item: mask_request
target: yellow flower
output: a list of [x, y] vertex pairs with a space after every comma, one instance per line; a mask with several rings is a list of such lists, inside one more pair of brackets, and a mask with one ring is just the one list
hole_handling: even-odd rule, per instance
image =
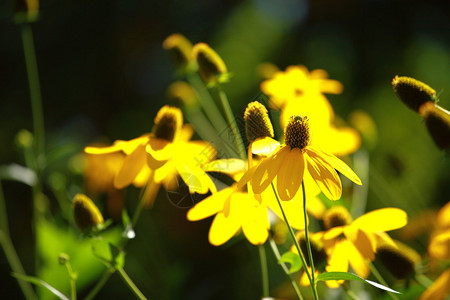
[[175, 66], [178, 72], [182, 74], [195, 70], [195, 65], [192, 54], [192, 43], [185, 37], [178, 33], [174, 33], [176, 34], [172, 34], [165, 39], [163, 43], [163, 48], [168, 51]]
[[[242, 229], [242, 230], [248, 241], [255, 245], [264, 243], [268, 236], [268, 231], [270, 227], [268, 212], [269, 207], [281, 220], [282, 215], [274, 194], [272, 190], [268, 190], [257, 198], [253, 193], [246, 177], [253, 172], [247, 172], [247, 163], [238, 159], [220, 159], [204, 165], [204, 171], [223, 172], [238, 182], [218, 192], [201, 201], [188, 211], [187, 216], [188, 220], [195, 221], [207, 218], [211, 216], [215, 215], [209, 233], [209, 240], [212, 245], [221, 245], [227, 241]], [[284, 206], [284, 210], [290, 221], [292, 227], [299, 229], [304, 229], [302, 198], [297, 197]], [[247, 185], [247, 191], [244, 190]]]
[[426, 291], [421, 295], [420, 300], [444, 300], [450, 293], [450, 269], [448, 269], [442, 273]]
[[299, 115], [308, 116], [310, 120], [310, 126], [315, 135], [312, 141], [312, 145], [336, 155], [346, 155], [354, 152], [360, 147], [361, 141], [359, 134], [353, 129], [349, 127], [338, 128], [334, 123], [335, 116], [332, 106], [323, 94], [326, 93], [337, 94], [341, 93], [343, 89], [342, 84], [337, 81], [328, 79], [328, 74], [323, 70], [314, 70], [310, 72], [303, 66], [290, 66], [283, 72], [277, 72], [272, 79], [264, 81], [261, 85], [261, 90], [266, 94], [270, 96], [270, 104], [272, 108], [281, 109], [280, 123], [283, 129], [292, 115]]
[[192, 54], [197, 63], [199, 73], [204, 82], [209, 86], [228, 81], [229, 74], [225, 64], [221, 57], [208, 45], [204, 43], [199, 43], [194, 46], [192, 50]]
[[155, 194], [159, 185], [163, 183], [168, 190], [177, 188], [176, 177], [180, 176], [189, 188], [190, 192], [205, 194], [211, 189], [215, 191], [215, 187], [212, 181], [200, 166], [215, 157], [216, 151], [211, 144], [201, 141], [190, 141], [194, 131], [190, 125], [183, 125], [182, 113], [177, 107], [163, 106], [155, 118], [155, 123], [152, 133], [127, 141], [116, 141], [112, 146], [103, 148], [89, 147], [85, 148], [85, 153], [96, 154], [102, 154], [122, 151], [126, 156], [114, 181], [114, 186], [120, 189], [142, 178], [146, 181], [150, 180], [147, 191]]
[[[328, 263], [326, 270], [330, 272], [335, 271], [348, 272], [349, 263], [355, 272], [361, 277], [366, 278], [370, 271], [368, 264], [366, 260], [374, 260], [377, 243], [377, 235], [383, 232], [400, 228], [406, 225], [407, 221], [407, 215], [403, 210], [396, 208], [386, 208], [380, 209], [367, 213], [353, 221], [347, 210], [341, 206], [334, 206], [325, 213], [324, 218], [324, 224], [327, 231], [315, 234], [322, 238], [326, 251], [329, 256]], [[383, 239], [389, 243], [390, 239], [387, 235], [383, 235]], [[391, 240], [390, 244], [394, 244]]]
[[450, 202], [442, 207], [438, 213], [437, 218], [436, 227], [429, 244], [428, 248], [428, 252], [432, 258], [442, 260], [446, 260], [450, 259]]
[[361, 185], [361, 182], [357, 175], [343, 162], [332, 154], [324, 152], [316, 148], [309, 145], [310, 137], [307, 117], [293, 116], [285, 129], [285, 145], [281, 146], [274, 154], [264, 159], [260, 162], [251, 179], [251, 184], [255, 193], [260, 195], [270, 184], [277, 176], [277, 190], [281, 200], [287, 201], [292, 199], [296, 194], [304, 177], [304, 173], [309, 173], [323, 193], [331, 200], [336, 200], [340, 198], [342, 193], [342, 187], [340, 179], [336, 171], [337, 170], [354, 182]]

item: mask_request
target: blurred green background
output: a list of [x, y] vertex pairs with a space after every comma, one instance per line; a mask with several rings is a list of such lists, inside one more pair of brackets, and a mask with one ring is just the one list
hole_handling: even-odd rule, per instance
[[[445, 1], [341, 0], [265, 0], [243, 1], [232, 0], [192, 1], [183, 0], [161, 1], [90, 0], [68, 1], [45, 0], [40, 2], [40, 20], [32, 24], [41, 84], [48, 155], [56, 157], [47, 169], [63, 173], [68, 179], [68, 194], [72, 196], [82, 184], [82, 179], [72, 174], [74, 161], [70, 159], [90, 142], [133, 138], [150, 131], [156, 111], [167, 102], [165, 95], [166, 88], [176, 79], [170, 61], [160, 44], [171, 33], [180, 32], [193, 42], [207, 42], [219, 53], [233, 74], [231, 81], [224, 86], [236, 115], [241, 116], [247, 103], [258, 94], [261, 80], [255, 69], [262, 62], [272, 62], [284, 70], [288, 65], [303, 64], [310, 70], [320, 68], [329, 72], [331, 78], [343, 83], [345, 93], [328, 97], [338, 115], [345, 119], [354, 109], [363, 109], [372, 116], [378, 127], [378, 144], [370, 150], [369, 209], [390, 206], [403, 208], [412, 217], [425, 208], [436, 208], [448, 201], [450, 193], [450, 164], [447, 156], [435, 147], [419, 116], [405, 107], [395, 96], [391, 87], [391, 79], [396, 75], [411, 76], [428, 84], [441, 94], [440, 105], [450, 109], [450, 10]], [[257, 299], [260, 293], [260, 272], [256, 248], [240, 237], [219, 248], [208, 245], [207, 236], [210, 220], [192, 223], [185, 219], [185, 210], [172, 206], [162, 189], [152, 210], [144, 212], [137, 228], [137, 236], [127, 247], [127, 260], [125, 268], [144, 293], [153, 299]], [[13, 23], [13, 2], [9, 0], [0, 3], [0, 146], [0, 166], [15, 163], [23, 164], [23, 156], [14, 143], [14, 136], [23, 128], [33, 130], [28, 85], [19, 25]], [[30, 188], [17, 182], [3, 181], [3, 185], [13, 241], [28, 274], [35, 274], [31, 195]], [[2, 252], [0, 256], [0, 292], [4, 299], [21, 299], [22, 295]], [[97, 297], [104, 299], [132, 298], [130, 292], [117, 276], [113, 276]], [[275, 295], [283, 295], [288, 286], [275, 287], [286, 279], [270, 253], [271, 286]], [[137, 190], [128, 191], [126, 206], [132, 211], [136, 205]], [[48, 192], [52, 215], [58, 215], [56, 199]], [[56, 224], [66, 224], [63, 220], [55, 219]], [[419, 251], [425, 252], [424, 244], [419, 245]]]

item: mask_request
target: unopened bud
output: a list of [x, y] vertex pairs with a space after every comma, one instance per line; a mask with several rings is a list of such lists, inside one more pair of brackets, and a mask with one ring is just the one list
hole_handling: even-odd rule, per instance
[[420, 106], [427, 102], [435, 102], [436, 95], [436, 91], [426, 84], [413, 78], [409, 77], [403, 77], [395, 76], [393, 80], [392, 79], [392, 84], [394, 91], [401, 101], [410, 108], [418, 113]]
[[424, 118], [427, 129], [432, 138], [437, 146], [442, 150], [450, 150], [450, 112], [431, 102], [429, 102], [422, 105], [419, 110], [419, 114]]
[[78, 194], [74, 197], [72, 206], [74, 214], [74, 218], [77, 225], [80, 230], [84, 231], [88, 229], [104, 222], [103, 216], [102, 215], [97, 207], [90, 198], [83, 194]]
[[225, 64], [221, 57], [208, 45], [204, 43], [197, 43], [193, 48], [193, 55], [197, 63], [199, 69], [199, 73], [204, 82], [208, 85], [213, 85], [217, 83], [224, 82], [228, 80], [229, 75]]
[[176, 69], [181, 73], [185, 73], [189, 71], [192, 67], [193, 63], [192, 50], [192, 44], [187, 38], [180, 34], [176, 33], [169, 36], [164, 40], [163, 44], [163, 48], [168, 51], [174, 64]]

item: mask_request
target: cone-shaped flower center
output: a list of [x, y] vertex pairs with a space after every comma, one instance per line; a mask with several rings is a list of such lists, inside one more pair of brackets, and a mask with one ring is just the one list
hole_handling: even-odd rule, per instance
[[154, 120], [153, 134], [157, 138], [166, 140], [172, 142], [174, 138], [176, 133], [182, 127], [183, 119], [181, 110], [175, 107], [165, 105], [158, 112]]
[[255, 101], [250, 103], [249, 103], [244, 113], [244, 116], [246, 132], [247, 140], [251, 142], [257, 139], [267, 137], [273, 137], [274, 135], [273, 127], [269, 118], [267, 108], [259, 102]]
[[390, 244], [383, 244], [377, 247], [377, 258], [380, 259], [383, 264], [396, 278], [401, 279], [405, 279], [409, 277], [414, 274], [415, 270], [415, 265], [420, 261], [420, 256], [412, 249], [405, 245], [400, 243], [396, 243], [397, 248]]
[[401, 77], [397, 76], [392, 80], [392, 84], [394, 91], [400, 99], [406, 105], [417, 112], [421, 105], [429, 101], [435, 102], [436, 91], [429, 86], [422, 82], [410, 77]]
[[83, 194], [78, 194], [74, 197], [72, 206], [73, 208], [74, 218], [77, 225], [81, 231], [85, 231], [87, 229], [97, 225], [103, 223], [104, 221], [103, 217], [96, 205], [92, 201], [92, 200]]
[[325, 228], [328, 230], [335, 227], [348, 225], [352, 223], [352, 218], [347, 209], [341, 206], [334, 206], [325, 212], [323, 219]]
[[285, 143], [292, 148], [298, 148], [302, 150], [309, 144], [310, 140], [309, 125], [307, 116], [303, 117], [299, 115], [291, 116], [284, 133]]

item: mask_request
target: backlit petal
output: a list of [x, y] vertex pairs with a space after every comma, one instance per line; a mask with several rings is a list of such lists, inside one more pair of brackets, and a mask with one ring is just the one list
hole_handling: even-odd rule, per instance
[[345, 176], [357, 184], [360, 185], [362, 184], [360, 179], [359, 178], [348, 165], [338, 158], [332, 154], [321, 151], [312, 147], [308, 147], [307, 152], [311, 154], [311, 152], [315, 154], [315, 156], [320, 157], [334, 168], [344, 175]]
[[450, 259], [450, 231], [445, 231], [433, 237], [430, 242], [428, 249], [428, 251], [431, 257], [439, 259], [444, 260]]
[[281, 164], [284, 160], [289, 151], [289, 147], [283, 147], [274, 155], [270, 157], [265, 159], [261, 162], [256, 170], [253, 178], [251, 182], [253, 189], [256, 194], [261, 194], [270, 184], [273, 180], [277, 174], [281, 166]]
[[267, 209], [265, 205], [261, 205], [254, 200], [249, 203], [254, 203], [247, 211], [247, 213], [242, 220], [242, 229], [244, 234], [249, 242], [255, 245], [259, 245], [263, 244], [267, 240], [268, 234], [268, 218]]
[[402, 227], [407, 224], [407, 216], [406, 212], [400, 209], [396, 208], [384, 208], [372, 211], [365, 214], [356, 219], [351, 225], [353, 227], [359, 228], [367, 232], [386, 231], [394, 230]]
[[294, 148], [288, 153], [282, 163], [277, 175], [277, 188], [278, 194], [281, 200], [288, 201], [292, 199], [295, 195], [299, 189], [303, 176], [305, 163], [304, 161], [304, 157], [299, 148]]
[[206, 198], [198, 203], [187, 212], [187, 219], [191, 221], [195, 221], [207, 218], [217, 213], [223, 209], [226, 199], [230, 197], [232, 192], [235, 190], [231, 188], [226, 188]]
[[365, 259], [360, 253], [354, 246], [353, 244], [348, 241], [346, 241], [347, 254], [349, 258], [349, 262], [352, 268], [355, 272], [358, 275], [363, 278], [367, 278], [370, 272], [370, 269], [368, 263]]
[[145, 165], [146, 159], [146, 154], [144, 146], [136, 148], [134, 152], [126, 156], [124, 160], [121, 168], [117, 174], [114, 180], [114, 188], [120, 189], [125, 187], [132, 183], [137, 176]]
[[215, 186], [211, 178], [199, 167], [178, 160], [173, 162], [176, 169], [183, 180], [189, 188], [190, 193], [196, 193], [205, 194], [210, 190], [215, 193], [216, 189]]
[[214, 219], [211, 225], [209, 233], [209, 242], [213, 245], [218, 246], [223, 244], [226, 242], [236, 234], [240, 228], [240, 224], [237, 219], [231, 216], [227, 218], [223, 213], [218, 213]]
[[376, 241], [368, 235], [371, 235], [355, 227], [347, 226], [344, 232], [345, 236], [349, 239], [358, 250], [361, 255], [366, 258], [370, 260], [374, 260], [375, 256], [374, 250], [375, 246], [373, 243]]
[[270, 155], [279, 147], [280, 143], [277, 141], [269, 137], [264, 137], [266, 138], [258, 139], [252, 142], [252, 153], [258, 155]]
[[420, 300], [433, 300], [440, 299], [438, 300], [444, 299], [449, 294], [450, 290], [450, 268], [442, 273], [426, 291], [421, 295]]
[[244, 160], [232, 158], [233, 159], [221, 159], [215, 160], [206, 164], [202, 166], [202, 169], [206, 172], [217, 172], [226, 174], [234, 178], [237, 174], [244, 173], [247, 168], [247, 164]]
[[305, 152], [305, 156], [307, 163], [308, 170], [311, 175], [319, 187], [328, 199], [332, 200], [336, 200], [340, 199], [342, 192], [342, 186], [339, 177], [333, 167], [325, 162], [317, 156], [312, 152]]

